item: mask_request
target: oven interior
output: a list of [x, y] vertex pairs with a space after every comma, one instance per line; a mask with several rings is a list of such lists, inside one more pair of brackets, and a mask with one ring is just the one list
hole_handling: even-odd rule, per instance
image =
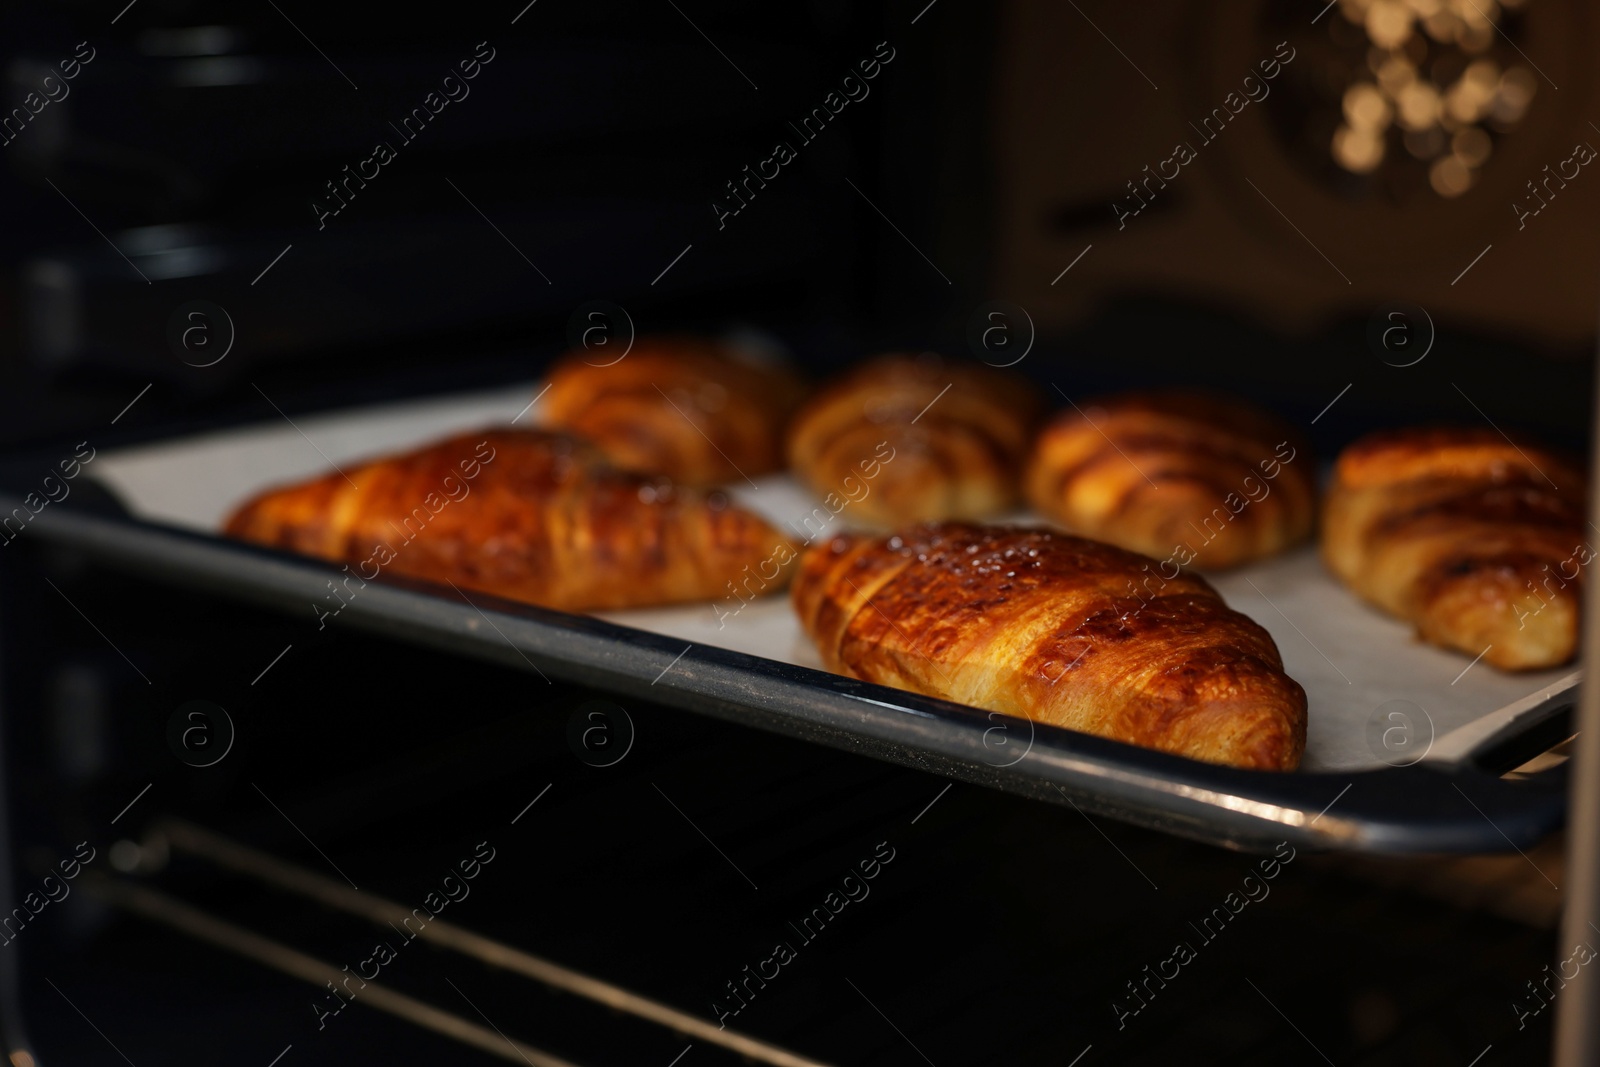
[[[38, 1062], [101, 1062], [117, 1049], [137, 1063], [390, 1061], [515, 1062], [542, 1052], [573, 1064], [682, 1063], [1026, 1063], [1166, 1063], [1198, 1056], [1286, 1063], [1304, 1055], [1303, 1033], [1340, 1063], [1452, 1062], [1497, 1039], [1520, 974], [1539, 975], [1555, 919], [1554, 894], [1501, 859], [1375, 861], [1293, 854], [1228, 928], [1208, 916], [1262, 859], [1208, 847], [644, 702], [626, 702], [514, 670], [335, 627], [300, 638], [265, 674], [255, 650], [285, 633], [281, 615], [17, 544], [5, 561], [4, 637], [5, 704], [41, 712], [7, 719], [10, 882], [22, 892], [57, 871], [60, 897], [6, 932], [7, 1040]], [[758, 1042], [735, 1050], [628, 1001], [619, 1011], [568, 971]], [[174, 759], [174, 710], [209, 701], [207, 718], [177, 722], [216, 735], [176, 741], [190, 755], [233, 734], [225, 754], [203, 768]], [[382, 921], [385, 901], [465, 932], [464, 947]], [[1168, 968], [1174, 938], [1187, 938], [1201, 954], [1170, 983], [1152, 982], [1145, 967]], [[348, 998], [294, 971], [298, 956], [343, 982]], [[93, 852], [71, 881], [56, 868]], [[1557, 879], [1548, 847], [1536, 858]], [[1536, 1036], [1518, 1054], [1543, 1055]]]
[[[569, 344], [571, 317], [588, 300], [621, 305], [644, 330], [759, 331], [818, 378], [882, 349], [926, 347], [980, 359], [970, 328], [991, 299], [1026, 307], [1038, 336], [1015, 370], [1044, 391], [1197, 383], [1238, 392], [1306, 425], [1322, 456], [1378, 425], [1480, 416], [1576, 445], [1587, 429], [1596, 284], [1592, 203], [1570, 192], [1524, 232], [1505, 207], [1596, 115], [1595, 18], [1575, 0], [1503, 4], [1499, 55], [1526, 49], [1554, 81], [1460, 200], [1438, 199], [1400, 151], [1369, 179], [1331, 171], [1326, 155], [1346, 79], [1367, 53], [1352, 20], [1255, 4], [848, 4], [827, 0], [767, 11], [720, 3], [637, 9], [465, 4], [416, 22], [352, 11], [219, 11], [195, 0], [144, 1], [117, 14], [81, 2], [3, 12], [9, 93], [84, 39], [100, 49], [71, 96], [7, 148], [0, 309], [0, 442], [8, 454], [67, 453], [86, 430], [126, 443], [271, 417], [263, 395], [289, 415], [528, 379]], [[1263, 880], [1261, 856], [1232, 853], [819, 745], [332, 625], [122, 571], [25, 535], [0, 547], [0, 1028], [13, 1067], [71, 1064], [520, 1062], [551, 1065], [1277, 1063], [1435, 1064], [1547, 1063], [1552, 1012], [1535, 991], [1553, 957], [1563, 871], [1560, 836], [1517, 855], [1385, 859], [1299, 854]], [[485, 36], [501, 54], [450, 121], [323, 230], [305, 203], [382, 124]], [[1111, 208], [1132, 178], [1281, 38], [1303, 50], [1277, 89], [1125, 233]], [[709, 206], [730, 180], [880, 39], [899, 50], [874, 92], [722, 230]], [[206, 369], [174, 358], [170, 317], [196, 298], [229, 309], [237, 351]], [[1398, 367], [1372, 348], [1371, 329], [1397, 299], [1434, 311], [1432, 358]], [[1504, 757], [1514, 765], [1563, 740], [1558, 728]], [[715, 39], [761, 84], [749, 90], [706, 43]], [[400, 916], [433, 900], [436, 915], [414, 939]], [[1262, 898], [1217, 917], [1251, 877]], [[1175, 941], [1197, 950], [1172, 976]]]

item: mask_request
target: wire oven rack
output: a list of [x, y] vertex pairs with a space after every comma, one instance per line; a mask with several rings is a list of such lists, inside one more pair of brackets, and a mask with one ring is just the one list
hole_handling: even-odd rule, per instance
[[[437, 918], [407, 929], [414, 936], [487, 965], [666, 1028], [689, 1039], [717, 1045], [754, 1062], [779, 1067], [830, 1067], [825, 1063], [744, 1034], [460, 926]], [[182, 819], [165, 819], [147, 828], [143, 850], [156, 854], [179, 852], [322, 905], [391, 929], [413, 917], [410, 908], [293, 864]], [[347, 978], [336, 966], [209, 913], [168, 892], [125, 877], [95, 876], [88, 884], [90, 892], [104, 902], [319, 987]], [[579, 1067], [572, 1062], [452, 1012], [370, 980], [363, 980], [359, 995], [363, 1004], [506, 1060], [541, 1067]]]

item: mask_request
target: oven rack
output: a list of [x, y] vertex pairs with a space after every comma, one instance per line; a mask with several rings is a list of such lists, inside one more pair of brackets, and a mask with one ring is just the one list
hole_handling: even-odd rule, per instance
[[[419, 928], [414, 936], [441, 948], [667, 1029], [688, 1039], [717, 1045], [752, 1062], [777, 1067], [831, 1067], [825, 1063], [702, 1018], [436, 917]], [[182, 854], [384, 928], [413, 916], [408, 908], [368, 891], [353, 888], [183, 819], [165, 818], [147, 828], [141, 844], [141, 855]], [[85, 883], [86, 891], [103, 902], [321, 988], [347, 977], [332, 964], [216, 916], [172, 894], [130, 877], [95, 875]], [[571, 1061], [445, 1009], [364, 978], [359, 1002], [503, 1059], [533, 1067], [580, 1067]]]

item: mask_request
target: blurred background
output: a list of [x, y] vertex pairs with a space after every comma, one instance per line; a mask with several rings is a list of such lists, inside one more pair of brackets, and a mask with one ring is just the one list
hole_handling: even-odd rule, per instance
[[[1569, 0], [1341, 0], [1333, 5], [1161, 2], [1128, 10], [1030, 2], [861, 5], [817, 0], [766, 13], [741, 4], [593, 6], [543, 0], [521, 11], [467, 1], [423, 22], [325, 10], [140, 0], [121, 12], [85, 2], [7, 9], [0, 256], [0, 437], [18, 443], [105, 421], [148, 383], [156, 384], [118, 428], [264, 414], [251, 380], [289, 409], [531, 374], [568, 344], [569, 320], [587, 300], [622, 306], [638, 329], [763, 330], [817, 373], [880, 348], [920, 346], [966, 353], [991, 301], [1007, 302], [1002, 363], [1037, 338], [1016, 369], [1074, 392], [1148, 379], [1230, 387], [1307, 418], [1352, 385], [1319, 432], [1333, 445], [1365, 425], [1404, 418], [1479, 419], [1464, 396], [1499, 423], [1581, 438], [1600, 264], [1591, 237], [1600, 212], [1580, 146], [1599, 140], [1593, 14]], [[428, 123], [398, 127], [481, 43], [494, 57]], [[228, 358], [209, 367], [199, 346], [232, 333]], [[377, 143], [392, 142], [393, 161], [371, 162]], [[779, 141], [794, 153], [780, 168], [770, 161]]]
[[[816, 377], [885, 348], [928, 348], [1006, 366], [1074, 396], [1134, 384], [1202, 384], [1240, 392], [1309, 427], [1323, 456], [1372, 427], [1437, 420], [1520, 428], [1578, 447], [1588, 432], [1600, 277], [1596, 12], [1576, 0], [1357, 0], [1266, 2], [971, 0], [601, 3], [529, 0], [358, 10], [285, 0], [229, 5], [174, 0], [59, 0], [0, 12], [0, 450], [21, 455], [92, 435], [105, 445], [254, 420], [316, 409], [532, 379], [584, 329], [759, 333]], [[961, 786], [931, 810], [939, 778], [657, 708], [634, 756], [603, 781], [570, 759], [559, 735], [582, 691], [538, 698], [561, 715], [530, 721], [522, 677], [345, 634], [318, 646], [294, 688], [239, 697], [252, 768], [298, 767], [304, 829], [350, 865], [407, 901], [430, 888], [423, 864], [456, 860], [464, 812], [515, 810], [545, 780], [551, 839], [508, 852], [526, 873], [484, 890], [475, 924], [641, 988], [694, 1010], [825, 883], [888, 837], [907, 857], [885, 873], [877, 914], [799, 962], [813, 971], [740, 1025], [837, 1063], [1082, 1063], [1311, 1062], [1425, 1064], [1544, 1062], [1551, 1011], [1521, 1028], [1513, 1007], [1552, 957], [1560, 842], [1524, 858], [1312, 862], [1193, 978], [1123, 1034], [1109, 1006], [1175, 927], [1211, 908], [1251, 865], [1249, 858]], [[359, 1009], [319, 1040], [302, 983], [86, 904], [60, 910], [0, 962], [0, 1016], [15, 1067], [46, 1063], [467, 1061], [481, 1054]], [[105, 677], [125, 668], [37, 581], [6, 599], [60, 610], [5, 619], [8, 647], [51, 667], [8, 687], [12, 716], [6, 743], [53, 759], [9, 772], [15, 886], [147, 781], [119, 753], [172, 764], [156, 740], [169, 704], [117, 697]], [[165, 597], [65, 559], [77, 608], [136, 632], [201, 690], [245, 634], [265, 633], [276, 618], [204, 598]], [[547, 1044], [583, 1063], [734, 1062], [734, 1057], [539, 991], [535, 999], [456, 962], [455, 979], [506, 1027], [532, 1014]], [[358, 958], [371, 935], [302, 901], [292, 910], [195, 860], [178, 872], [225, 916]], [[663, 786], [770, 891], [758, 903], [656, 796]], [[225, 784], [176, 784], [174, 764], [148, 802], [190, 817], [214, 810]], [[264, 816], [245, 832], [310, 865], [303, 840]], [[442, 1003], [447, 959], [397, 980]], [[165, 866], [124, 839], [117, 871]], [[464, 740], [436, 741], [442, 707]], [[545, 756], [481, 763], [483, 749]]]

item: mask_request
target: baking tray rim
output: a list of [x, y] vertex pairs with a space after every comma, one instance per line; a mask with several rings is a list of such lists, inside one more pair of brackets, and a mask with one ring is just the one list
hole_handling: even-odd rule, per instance
[[[335, 622], [680, 708], [979, 784], [1226, 847], [1263, 851], [1284, 840], [1298, 847], [1389, 853], [1505, 851], [1530, 845], [1561, 825], [1565, 814], [1565, 764], [1512, 783], [1481, 767], [1472, 758], [1491, 744], [1526, 733], [1565, 710], [1576, 696], [1573, 688], [1525, 711], [1457, 763], [1422, 762], [1409, 767], [1317, 772], [1250, 771], [1206, 763], [724, 648], [705, 646], [587, 615], [566, 613], [477, 593], [469, 600], [431, 583], [387, 576], [347, 604]], [[318, 601], [338, 567], [324, 561], [134, 517], [105, 489], [105, 503], [55, 505], [35, 517], [19, 538], [76, 549], [91, 558], [145, 575], [279, 608]], [[997, 727], [1030, 739], [1021, 758], [997, 759], [989, 736]], [[22, 504], [19, 496], [0, 488], [0, 514]]]

